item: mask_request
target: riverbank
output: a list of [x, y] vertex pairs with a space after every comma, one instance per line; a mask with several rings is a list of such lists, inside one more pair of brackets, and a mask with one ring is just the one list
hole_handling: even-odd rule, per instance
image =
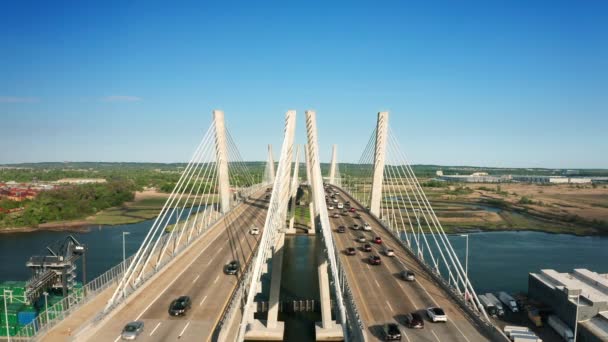
[[[156, 191], [146, 191], [136, 192], [133, 202], [127, 202], [120, 206], [106, 209], [101, 211], [96, 214], [83, 219], [51, 222], [38, 225], [38, 227], [13, 227], [0, 229], [0, 233], [26, 233], [40, 231], [54, 231], [85, 232], [89, 231], [91, 227], [100, 226], [112, 226], [137, 223], [156, 218], [169, 196], [169, 194]], [[188, 205], [194, 204], [200, 200], [200, 197], [189, 200]], [[216, 201], [215, 196], [208, 201]]]

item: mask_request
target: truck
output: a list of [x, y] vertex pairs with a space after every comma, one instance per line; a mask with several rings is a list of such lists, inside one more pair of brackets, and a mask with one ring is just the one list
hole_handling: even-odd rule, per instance
[[497, 317], [497, 310], [493, 302], [488, 299], [485, 295], [479, 295], [478, 297], [479, 301], [484, 308], [487, 314], [493, 317]]
[[504, 316], [505, 313], [503, 308], [502, 304], [494, 294], [490, 293], [486, 293], [485, 295], [487, 299], [491, 301], [494, 305], [496, 308], [498, 316]]
[[517, 313], [519, 310], [516, 302], [514, 298], [507, 293], [503, 291], [502, 291], [498, 293], [498, 297], [503, 304], [509, 308], [512, 312]]
[[520, 326], [510, 326], [508, 325], [503, 328], [504, 333], [508, 336], [512, 335], [511, 334], [511, 332], [530, 332], [530, 329], [526, 327]]
[[512, 339], [513, 342], [542, 342], [542, 339], [539, 338], [535, 335], [524, 335], [520, 336], [514, 336]]
[[555, 315], [549, 315], [547, 321], [548, 325], [552, 327], [563, 340], [569, 342], [574, 342], [574, 336], [572, 330], [561, 320]]

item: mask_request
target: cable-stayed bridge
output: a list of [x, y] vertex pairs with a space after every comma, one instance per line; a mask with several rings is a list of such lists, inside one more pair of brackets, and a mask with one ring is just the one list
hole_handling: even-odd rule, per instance
[[[119, 341], [124, 324], [133, 321], [143, 321], [146, 327], [137, 339], [147, 341], [208, 341], [283, 340], [285, 324], [279, 320], [281, 281], [286, 234], [294, 234], [295, 205], [298, 192], [305, 187], [311, 198], [309, 206], [311, 225], [303, 233], [316, 234], [324, 249], [317, 259], [320, 321], [315, 324], [316, 341], [371, 341], [384, 339], [385, 323], [397, 323], [405, 341], [495, 341], [508, 340], [490, 322], [468, 277], [466, 265], [461, 264], [389, 124], [389, 113], [379, 112], [376, 125], [358, 163], [340, 165], [337, 146], [333, 144], [331, 161], [326, 176], [322, 173], [315, 111], [305, 111], [306, 141], [303, 147], [295, 142], [296, 111], [288, 111], [285, 116], [284, 134], [277, 165], [270, 147], [262, 181], [256, 181], [242, 157], [226, 125], [223, 111], [213, 111], [213, 120], [137, 252], [108, 275], [86, 285], [84, 298], [71, 298], [54, 319], [38, 319], [12, 339], [19, 340], [39, 339], [53, 341]], [[447, 316], [447, 323], [431, 323], [427, 317], [424, 330], [406, 328], [406, 315], [413, 312], [425, 313], [428, 307], [441, 307]], [[174, 298], [187, 295], [190, 299], [186, 315], [177, 317], [169, 314], [169, 308]], [[226, 260], [236, 260], [236, 276], [227, 275]], [[373, 265], [369, 255], [380, 255], [381, 265]], [[415, 281], [403, 279], [407, 272], [414, 273]]]

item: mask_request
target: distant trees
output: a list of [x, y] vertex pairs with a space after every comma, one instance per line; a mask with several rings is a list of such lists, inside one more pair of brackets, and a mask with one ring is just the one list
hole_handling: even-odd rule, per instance
[[0, 227], [21, 226], [35, 226], [39, 224], [54, 221], [76, 219], [85, 217], [107, 208], [117, 206], [134, 199], [134, 192], [136, 187], [132, 181], [115, 179], [104, 183], [77, 185], [42, 192], [34, 199], [28, 202], [20, 202], [26, 208], [21, 212], [13, 214], [7, 214], [0, 218]]

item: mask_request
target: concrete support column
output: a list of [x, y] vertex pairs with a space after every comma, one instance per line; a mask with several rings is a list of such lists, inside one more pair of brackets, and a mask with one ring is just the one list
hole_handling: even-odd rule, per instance
[[299, 157], [300, 149], [298, 144], [296, 147], [296, 156], [294, 166], [293, 177], [290, 188], [291, 192], [290, 194], [291, 198], [291, 209], [290, 216], [289, 227], [286, 233], [289, 234], [295, 234], [296, 232], [294, 227], [295, 221], [295, 217], [296, 199], [299, 186], [299, 181], [298, 177], [299, 169], [299, 161], [300, 155]]
[[318, 272], [319, 286], [321, 305], [321, 320], [320, 324], [321, 328], [330, 328], [334, 326], [333, 322], [331, 318], [331, 298], [329, 290], [329, 280], [327, 262], [326, 258], [322, 257], [318, 262]]
[[[284, 245], [284, 234], [280, 233], [274, 251], [272, 261], [271, 282], [270, 287], [268, 316], [266, 328], [270, 329], [276, 329], [278, 325], [279, 297], [282, 272], [283, 253]], [[282, 323], [281, 321], [281, 330], [283, 330]]]
[[223, 214], [230, 210], [230, 186], [229, 182], [228, 159], [227, 144], [225, 124], [223, 111], [217, 110], [213, 110], [213, 116], [215, 125], [216, 159], [218, 175], [219, 192], [220, 202], [220, 209]]
[[313, 202], [310, 202], [309, 205], [310, 217], [311, 219], [310, 223], [309, 232], [308, 230], [309, 235], [314, 235], [316, 231], [316, 227], [315, 220], [316, 215]]
[[337, 146], [335, 143], [332, 147], [332, 154], [329, 172], [329, 183], [333, 185], [336, 185], [336, 172], [337, 152]]
[[386, 143], [388, 135], [388, 112], [380, 112], [378, 114], [374, 160], [374, 167], [371, 194], [370, 209], [371, 213], [379, 217], [381, 216], [382, 187], [383, 182], [386, 150]]
[[265, 181], [268, 183], [273, 183], [275, 178], [275, 165], [273, 157], [272, 146], [270, 143], [268, 146], [268, 154], [267, 159], [266, 172], [265, 177], [266, 177]]

